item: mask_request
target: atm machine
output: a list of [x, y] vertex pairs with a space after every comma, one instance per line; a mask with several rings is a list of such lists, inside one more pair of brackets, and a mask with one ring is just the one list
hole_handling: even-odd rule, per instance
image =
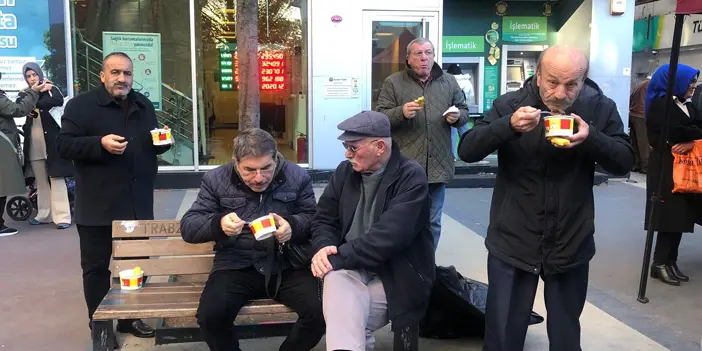
[[506, 84], [505, 93], [515, 91], [521, 88], [525, 80], [535, 74], [536, 66], [536, 58], [508, 58], [506, 63], [507, 67], [506, 72]]
[[502, 63], [501, 88], [501, 94], [519, 90], [523, 85], [524, 81], [536, 73], [536, 65], [538, 58], [542, 51], [546, 49], [547, 45], [503, 45], [502, 53], [503, 55]]

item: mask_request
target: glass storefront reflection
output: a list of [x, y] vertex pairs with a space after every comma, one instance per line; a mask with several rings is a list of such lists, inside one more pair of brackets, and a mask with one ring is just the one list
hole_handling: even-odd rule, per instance
[[[307, 133], [307, 58], [306, 1], [268, 0], [259, 3], [259, 37], [260, 127], [273, 135], [278, 142], [279, 149], [286, 159], [298, 163], [307, 163], [306, 137]], [[197, 55], [197, 84], [201, 107], [198, 112], [200, 165], [221, 165], [231, 160], [233, 138], [238, 134], [239, 114], [238, 67], [234, 1], [230, 0], [203, 0], [196, 4], [196, 12], [201, 15], [196, 19]]]
[[[134, 72], [145, 76], [135, 83], [133, 88], [151, 97], [158, 96], [158, 92], [149, 92], [148, 89], [160, 89], [160, 101], [154, 103], [159, 124], [168, 126], [173, 130], [174, 146], [169, 152], [159, 156], [159, 164], [163, 166], [192, 166], [194, 162], [192, 82], [190, 55], [189, 0], [129, 0], [113, 1], [91, 0], [77, 0], [73, 2], [72, 25], [74, 29], [73, 50], [74, 93], [78, 94], [99, 87], [102, 62], [106, 50], [118, 50], [122, 44], [113, 42], [107, 43], [103, 42], [104, 33], [124, 33], [135, 41], [146, 40], [155, 33], [160, 33], [160, 47], [145, 48], [143, 52], [130, 52], [136, 68], [142, 61], [147, 62], [151, 56], [160, 55], [160, 61], [144, 67], [143, 72]], [[160, 80], [154, 80], [160, 74]]]

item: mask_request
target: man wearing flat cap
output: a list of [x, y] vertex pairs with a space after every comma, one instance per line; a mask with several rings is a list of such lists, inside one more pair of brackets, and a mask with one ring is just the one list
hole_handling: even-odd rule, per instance
[[374, 338], [372, 333], [391, 321], [395, 339], [395, 350], [418, 350], [418, 323], [426, 311], [434, 276], [434, 243], [429, 227], [429, 210], [428, 183], [426, 173], [417, 162], [404, 156], [390, 137], [390, 124], [386, 116], [380, 112], [364, 111], [342, 122], [337, 127], [344, 132], [337, 138], [344, 144], [346, 160], [337, 167], [318, 203], [311, 230], [312, 242], [317, 253], [312, 260], [311, 268], [314, 275], [324, 279], [323, 308], [326, 325], [326, 338], [327, 350], [373, 350]]

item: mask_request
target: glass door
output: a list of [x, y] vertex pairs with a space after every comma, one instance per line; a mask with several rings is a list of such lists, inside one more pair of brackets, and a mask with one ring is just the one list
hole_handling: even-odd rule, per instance
[[365, 109], [375, 109], [379, 94], [384, 80], [390, 75], [406, 68], [407, 45], [416, 38], [427, 38], [434, 44], [436, 54], [435, 61], [440, 62], [440, 50], [435, 48], [439, 44], [438, 12], [412, 12], [378, 11], [363, 11], [363, 44], [364, 50], [363, 91], [363, 105]]

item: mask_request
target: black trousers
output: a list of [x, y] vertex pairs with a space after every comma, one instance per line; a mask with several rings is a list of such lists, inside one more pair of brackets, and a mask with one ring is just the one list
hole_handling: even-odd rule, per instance
[[[488, 259], [488, 272], [489, 286], [486, 310], [486, 325], [484, 343], [484, 351], [522, 351], [538, 284], [539, 276], [509, 265], [491, 255]], [[585, 304], [588, 283], [589, 263], [574, 268], [564, 273], [543, 276], [545, 305], [547, 310], [547, 329], [551, 351], [580, 351], [580, 335], [581, 331], [579, 319]]]
[[4, 221], [3, 217], [5, 210], [7, 197], [3, 196], [4, 197], [0, 197], [0, 226], [3, 226], [5, 223], [5, 219]]
[[[111, 281], [110, 261], [112, 250], [112, 238], [110, 226], [89, 226], [77, 225], [80, 243], [81, 263], [84, 294], [90, 320], [92, 323], [92, 317], [99, 305], [110, 289]], [[126, 326], [134, 320], [120, 320], [117, 324]]]
[[[213, 272], [209, 277], [201, 296], [198, 311], [196, 317], [204, 338], [210, 349], [214, 351], [240, 351], [239, 343], [235, 333], [233, 323], [241, 308], [253, 299], [268, 298], [265, 289], [265, 277], [254, 268], [250, 267], [242, 270], [223, 270]], [[281, 285], [275, 300], [293, 309], [298, 315], [298, 319], [290, 334], [280, 347], [280, 351], [307, 351], [316, 346], [325, 332], [325, 325], [318, 280], [313, 276], [309, 270], [286, 270], [283, 274]], [[269, 292], [274, 291], [277, 276], [273, 276], [269, 283]]]
[[676, 232], [659, 232], [657, 235], [653, 261], [656, 264], [669, 264], [678, 260], [678, 251], [681, 241], [682, 233]]

